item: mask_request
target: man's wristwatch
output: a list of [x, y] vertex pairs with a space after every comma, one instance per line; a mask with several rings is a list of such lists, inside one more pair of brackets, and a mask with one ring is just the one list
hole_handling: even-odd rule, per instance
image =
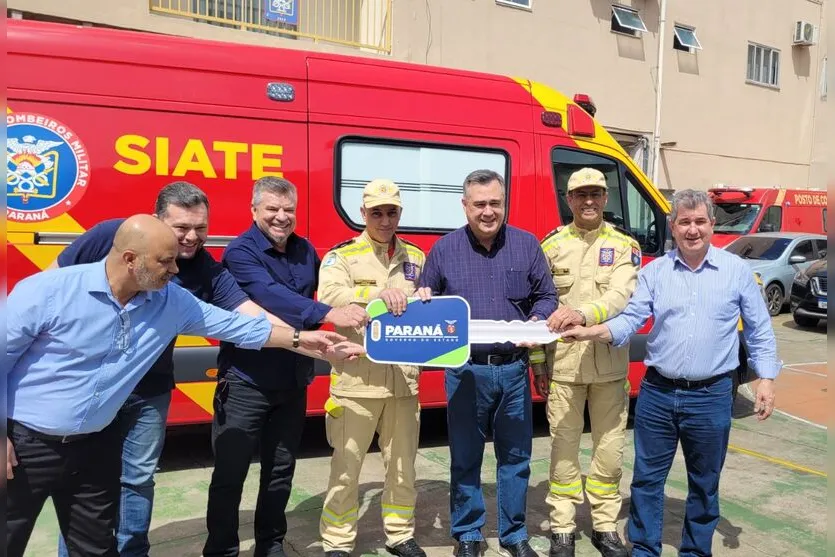
[[301, 331], [299, 329], [295, 329], [294, 331], [292, 347], [294, 348], [298, 348], [300, 344], [300, 335]]
[[582, 311], [578, 310], [575, 310], [575, 312], [581, 316], [583, 321], [582, 322], [582, 326], [585, 326], [586, 324], [586, 319], [585, 315]]

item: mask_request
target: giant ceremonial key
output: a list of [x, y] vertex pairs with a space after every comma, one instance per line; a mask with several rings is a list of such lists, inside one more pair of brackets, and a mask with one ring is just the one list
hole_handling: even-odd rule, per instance
[[417, 298], [410, 298], [406, 311], [399, 317], [389, 313], [383, 300], [377, 299], [368, 304], [367, 309], [370, 319], [366, 327], [365, 346], [369, 360], [378, 363], [414, 365], [440, 367], [460, 367], [470, 359], [470, 344], [488, 344], [508, 342], [546, 344], [558, 339], [561, 335], [549, 331], [545, 322], [470, 320], [470, 307], [466, 300], [457, 296], [439, 296], [428, 302], [422, 302]]

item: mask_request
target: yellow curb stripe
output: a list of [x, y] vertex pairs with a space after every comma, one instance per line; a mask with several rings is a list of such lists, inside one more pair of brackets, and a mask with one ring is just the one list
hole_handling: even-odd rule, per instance
[[728, 449], [738, 453], [750, 456], [796, 471], [807, 473], [826, 478], [828, 477], [827, 473], [815, 469], [809, 468], [793, 462], [777, 458], [729, 444]]

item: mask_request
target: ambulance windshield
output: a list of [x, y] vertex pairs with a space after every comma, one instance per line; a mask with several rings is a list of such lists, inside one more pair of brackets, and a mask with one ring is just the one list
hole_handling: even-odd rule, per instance
[[714, 227], [714, 232], [718, 233], [733, 234], [746, 234], [750, 232], [754, 224], [761, 209], [761, 205], [756, 204], [734, 203], [716, 203], [716, 223]]

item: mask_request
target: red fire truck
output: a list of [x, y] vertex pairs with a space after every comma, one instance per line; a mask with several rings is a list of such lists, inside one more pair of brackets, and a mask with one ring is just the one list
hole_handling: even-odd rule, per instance
[[[310, 239], [320, 253], [357, 234], [362, 186], [370, 179], [384, 175], [400, 183], [404, 192], [403, 236], [428, 252], [437, 237], [465, 223], [459, 202], [464, 175], [474, 168], [495, 168], [507, 178], [508, 221], [541, 237], [572, 217], [564, 198], [568, 175], [587, 165], [604, 171], [610, 187], [606, 219], [630, 232], [641, 244], [644, 264], [664, 252], [669, 204], [608, 132], [593, 117], [596, 108], [585, 94], [569, 98], [544, 85], [524, 79], [308, 51], [231, 44], [99, 28], [10, 20], [7, 29], [7, 203], [9, 288], [23, 277], [47, 267], [74, 238], [102, 220], [150, 211], [160, 187], [179, 178], [195, 183], [208, 194], [211, 205], [209, 249], [219, 259], [227, 242], [251, 225], [249, 206], [253, 180], [269, 175], [287, 176], [299, 189], [297, 233]], [[210, 421], [216, 370], [216, 342], [202, 338], [179, 337], [175, 357], [177, 385], [169, 418], [171, 425]], [[426, 407], [445, 405], [442, 370], [427, 369], [421, 376], [421, 404]], [[321, 415], [328, 392], [328, 369], [323, 361], [308, 395], [308, 413]], [[629, 378], [635, 395], [644, 371], [645, 329], [633, 338]]]
[[723, 247], [742, 235], [758, 232], [793, 232], [826, 233], [827, 194], [824, 190], [803, 189], [757, 188], [724, 186], [708, 190], [716, 206], [716, 219], [715, 232], [712, 243], [719, 247]]

